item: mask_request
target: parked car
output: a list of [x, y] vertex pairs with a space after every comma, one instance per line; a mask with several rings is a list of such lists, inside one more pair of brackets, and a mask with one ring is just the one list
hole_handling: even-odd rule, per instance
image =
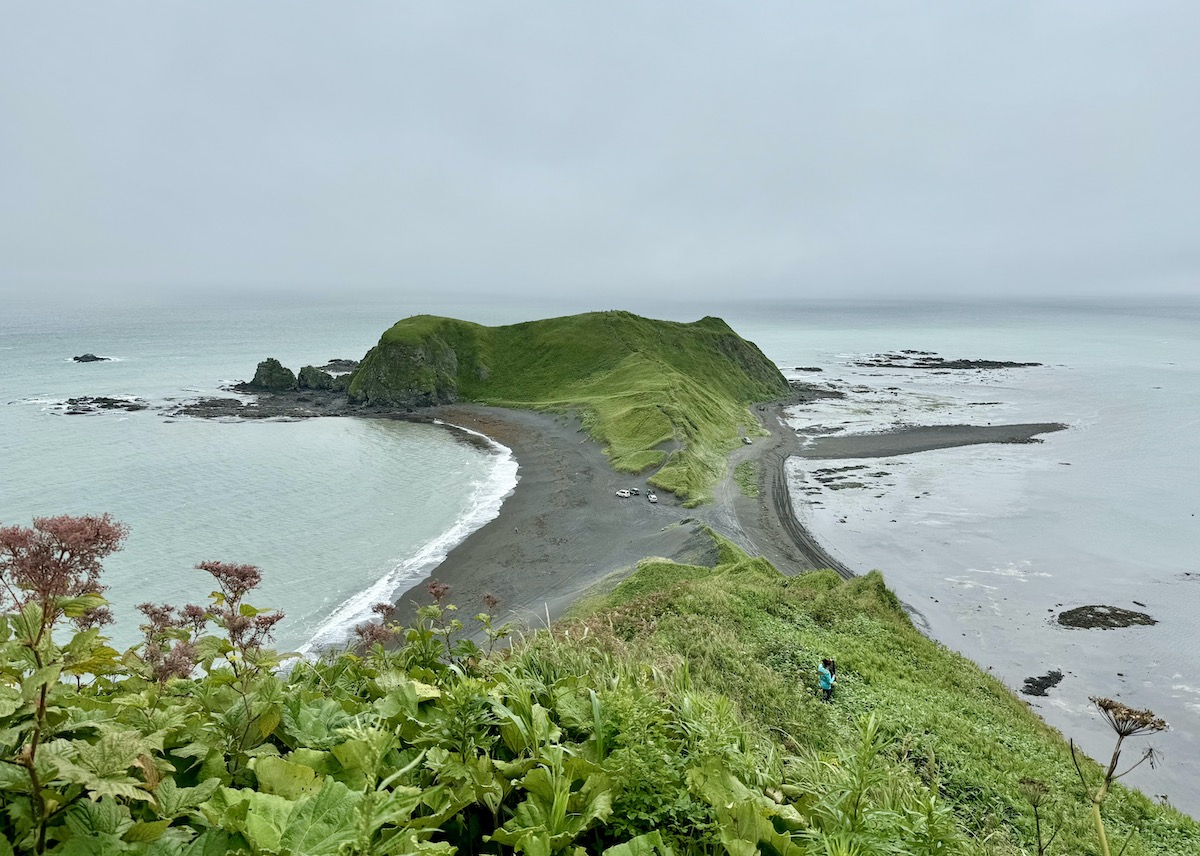
[[648, 502], [652, 503], [657, 503], [658, 499], [655, 493], [652, 492], [647, 495]]
[[628, 498], [631, 496], [631, 492], [626, 489], [620, 489], [615, 492], [616, 497]]
[[640, 495], [640, 491], [637, 487], [629, 489], [630, 494], [634, 496], [636, 496]]
[[747, 437], [743, 437], [742, 439], [743, 443], [747, 445], [751, 445], [753, 441], [752, 440], [751, 438]]

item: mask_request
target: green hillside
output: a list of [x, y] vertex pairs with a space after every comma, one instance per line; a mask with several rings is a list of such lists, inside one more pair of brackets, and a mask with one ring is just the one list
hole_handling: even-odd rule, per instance
[[388, 406], [417, 406], [459, 401], [576, 412], [591, 435], [604, 445], [616, 469], [634, 474], [654, 470], [650, 482], [694, 504], [705, 499], [712, 484], [725, 473], [727, 452], [735, 445], [739, 431], [758, 429], [746, 406], [753, 402], [779, 398], [789, 392], [785, 378], [757, 347], [738, 336], [722, 319], [709, 317], [690, 324], [653, 320], [624, 312], [600, 312], [493, 327], [434, 316], [415, 316], [396, 323], [364, 358], [351, 380], [348, 393], [357, 401]]
[[[0, 856], [219, 856], [473, 856], [479, 854], [546, 856], [1014, 856], [1035, 853], [1101, 855], [1090, 807], [1063, 739], [994, 679], [914, 629], [877, 573], [845, 582], [829, 571], [788, 578], [715, 536], [714, 568], [648, 559], [611, 591], [579, 606], [574, 617], [496, 653], [480, 649], [457, 631], [482, 628], [485, 649], [499, 636], [487, 614], [460, 619], [449, 592], [433, 583], [414, 626], [398, 627], [388, 617], [360, 626], [361, 648], [283, 672], [268, 639], [279, 614], [250, 605], [261, 575], [252, 566], [202, 562], [194, 590], [216, 589], [203, 607], [142, 606], [144, 642], [122, 654], [110, 648], [95, 619], [105, 600], [94, 592], [98, 562], [119, 546], [124, 528], [105, 519], [42, 518], [32, 530], [0, 526], [0, 573], [8, 599], [0, 602]], [[1125, 856], [1194, 856], [1200, 849], [1196, 822], [1117, 785], [1102, 804], [1103, 828]], [[827, 655], [838, 659], [837, 688], [830, 704], [817, 699], [815, 663]], [[37, 546], [68, 537], [78, 552], [69, 560], [48, 562]], [[1129, 737], [1122, 769], [1140, 755], [1145, 738]], [[1080, 770], [1093, 790], [1104, 774], [1085, 758]]]

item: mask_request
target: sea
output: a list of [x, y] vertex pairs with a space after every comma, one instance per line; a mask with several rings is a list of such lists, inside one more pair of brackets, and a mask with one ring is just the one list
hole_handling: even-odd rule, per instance
[[[1113, 740], [1088, 697], [1105, 696], [1157, 713], [1172, 725], [1165, 734], [1128, 741], [1124, 756], [1132, 763], [1152, 744], [1160, 753], [1124, 780], [1200, 818], [1200, 311], [1200, 299], [1039, 302], [821, 301], [721, 304], [635, 303], [620, 308], [675, 321], [719, 314], [789, 376], [845, 393], [788, 411], [800, 438], [877, 432], [910, 426], [1058, 422], [1069, 426], [1029, 444], [985, 444], [876, 459], [792, 459], [789, 468], [795, 514], [836, 558], [857, 572], [879, 569], [927, 634], [991, 672], [1090, 755], [1107, 759]], [[104, 577], [117, 619], [110, 631], [118, 648], [139, 640], [137, 604], [204, 602], [213, 584], [195, 565], [206, 559], [256, 564], [264, 574], [255, 604], [285, 611], [276, 642], [285, 650], [312, 651], [344, 643], [371, 608], [429, 577], [450, 549], [493, 517], [520, 477], [518, 461], [500, 444], [485, 449], [440, 426], [373, 419], [234, 421], [170, 417], [164, 407], [224, 392], [269, 355], [291, 367], [362, 356], [392, 322], [422, 311], [496, 324], [612, 307], [483, 298], [472, 300], [240, 300], [73, 305], [32, 300], [0, 312], [0, 524], [27, 524], [37, 515], [110, 513], [131, 528], [124, 548], [106, 561]], [[945, 358], [1039, 363], [1018, 368], [933, 371], [863, 365], [877, 354], [922, 350]], [[1114, 606], [1150, 615], [1157, 624], [1114, 629], [1074, 629], [1056, 621], [1063, 610], [1090, 605]], [[127, 397], [148, 403], [148, 410], [71, 415], [66, 401], [77, 396]], [[1020, 695], [1027, 678], [1051, 678], [1044, 695]], [[78, 364], [70, 358], [90, 351], [109, 360]]]

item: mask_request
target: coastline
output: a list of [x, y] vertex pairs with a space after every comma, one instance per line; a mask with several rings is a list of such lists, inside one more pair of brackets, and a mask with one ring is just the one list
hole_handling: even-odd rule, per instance
[[[785, 462], [790, 456], [847, 458], [906, 453], [986, 442], [1036, 442], [1035, 435], [1066, 427], [1055, 423], [994, 426], [935, 426], [837, 438], [836, 446], [805, 446], [783, 417], [787, 401], [756, 405], [755, 412], [769, 434], [732, 450], [726, 478], [714, 488], [714, 502], [687, 510], [672, 494], [660, 493], [657, 505], [645, 501], [645, 477], [615, 472], [600, 445], [589, 437], [573, 415], [468, 404], [446, 405], [421, 411], [420, 421], [436, 420], [485, 435], [511, 449], [518, 463], [518, 481], [493, 520], [471, 533], [431, 572], [430, 578], [451, 586], [448, 601], [458, 605], [461, 618], [480, 611], [487, 593], [500, 599], [495, 618], [537, 628], [560, 617], [576, 600], [605, 580], [614, 581], [632, 571], [641, 558], [660, 557], [693, 564], [715, 564], [707, 539], [699, 535], [700, 525], [710, 526], [753, 555], [765, 557], [786, 576], [829, 567], [847, 579], [855, 573], [832, 557], [797, 520], [787, 485]], [[418, 606], [430, 602], [427, 579], [405, 590], [396, 600], [401, 621], [411, 621]], [[733, 468], [747, 460], [755, 465], [759, 486], [758, 497], [747, 497], [733, 480]], [[615, 495], [616, 489], [640, 487], [644, 494], [623, 500]], [[924, 622], [915, 609], [910, 608], [918, 625]]]

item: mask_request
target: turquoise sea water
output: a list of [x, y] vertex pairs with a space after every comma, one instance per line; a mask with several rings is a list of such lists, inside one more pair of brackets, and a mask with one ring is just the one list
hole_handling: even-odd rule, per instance
[[[152, 411], [65, 416], [61, 402], [79, 395], [133, 396], [154, 404], [222, 393], [220, 383], [250, 377], [258, 360], [273, 354], [293, 368], [335, 357], [360, 358], [394, 319], [373, 308], [360, 311], [309, 307], [303, 310], [178, 310], [159, 308], [142, 311], [19, 313], [0, 320], [0, 522], [28, 524], [33, 516], [108, 512], [131, 527], [125, 548], [106, 563], [106, 577], [117, 618], [112, 635], [122, 647], [137, 640], [138, 602], [204, 602], [212, 581], [192, 566], [209, 559], [257, 564], [265, 576], [256, 604], [286, 611], [277, 640], [287, 650], [339, 642], [375, 602], [386, 601], [421, 579], [456, 542], [494, 515], [515, 481], [516, 463], [505, 449], [489, 455], [436, 426], [349, 418], [231, 423], [164, 416]], [[69, 357], [91, 350], [114, 360], [80, 365]]]
[[[1200, 816], [1200, 569], [1195, 548], [1200, 538], [1200, 305], [817, 304], [625, 307], [646, 315], [683, 320], [719, 314], [791, 376], [838, 385], [848, 398], [792, 412], [797, 430], [871, 431], [902, 424], [1062, 421], [1071, 426], [1036, 445], [969, 447], [870, 461], [863, 489], [818, 490], [812, 472], [830, 462], [792, 462], [796, 513], [836, 556], [855, 569], [879, 568], [936, 638], [969, 656], [1017, 690], [1025, 678], [1060, 669], [1065, 678], [1046, 698], [1029, 698], [1045, 718], [1097, 756], [1107, 751], [1108, 736], [1087, 702], [1088, 695], [1109, 695], [1167, 717], [1174, 729], [1154, 742], [1165, 752], [1163, 768], [1138, 770], [1132, 783]], [[209, 559], [258, 563], [266, 575], [259, 603], [287, 611], [278, 639], [284, 649], [337, 641], [369, 606], [422, 579], [451, 546], [492, 515], [517, 478], [515, 461], [501, 449], [489, 455], [434, 426], [354, 419], [229, 423], [166, 418], [154, 412], [64, 416], [60, 403], [75, 395], [137, 396], [153, 403], [219, 393], [221, 383], [247, 378], [260, 358], [274, 355], [293, 368], [335, 357], [361, 357], [390, 323], [423, 310], [496, 324], [604, 307], [479, 302], [472, 305], [252, 308], [26, 309], [0, 313], [0, 523], [26, 523], [36, 514], [111, 512], [132, 527], [127, 547], [106, 564], [121, 645], [135, 642], [138, 601], [200, 601], [211, 588], [194, 563]], [[1040, 368], [942, 374], [857, 368], [860, 356], [904, 348], [934, 351], [946, 357], [1041, 362]], [[1052, 621], [1062, 608], [1100, 602], [1145, 611], [1160, 621], [1155, 627], [1105, 631], [1067, 630]], [[89, 350], [116, 360], [76, 365], [69, 357]]]

